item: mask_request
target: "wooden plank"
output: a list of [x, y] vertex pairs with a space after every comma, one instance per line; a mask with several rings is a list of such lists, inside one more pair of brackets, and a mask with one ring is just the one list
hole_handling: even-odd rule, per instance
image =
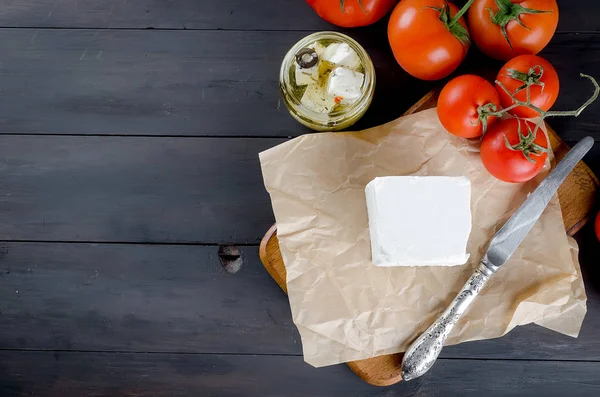
[[0, 27], [37, 27], [120, 28], [193, 29], [234, 29], [257, 30], [325, 30], [331, 26], [320, 19], [304, 1], [283, 2], [276, 0], [262, 0], [258, 1], [238, 0], [205, 1], [187, 0], [138, 0], [134, 1], [108, 0], [100, 2], [92, 0], [63, 0], [59, 1], [29, 0], [10, 0], [4, 2], [0, 10]]
[[274, 223], [269, 198], [264, 188], [257, 153], [283, 141], [278, 139], [153, 138], [106, 137], [5, 136], [0, 139], [0, 169], [2, 173], [2, 193], [0, 197], [0, 240], [151, 242], [188, 243], [259, 243], [262, 234]]
[[[0, 8], [0, 27], [61, 27], [98, 28], [141, 28], [182, 29], [233, 29], [256, 30], [326, 30], [334, 28], [319, 18], [304, 1], [262, 0], [258, 1], [238, 0], [205, 1], [187, 0], [138, 0], [134, 1], [108, 0], [100, 2], [93, 0], [62, 0], [58, 1], [32, 0], [5, 0]], [[560, 13], [559, 32], [600, 31], [600, 24], [596, 18], [597, 4], [584, 0], [571, 0], [559, 3]]]
[[221, 267], [215, 246], [117, 245], [2, 243], [0, 247], [0, 319], [0, 349], [89, 350], [122, 351], [242, 353], [274, 353], [301, 354], [300, 340], [291, 318], [287, 299], [262, 268], [256, 247], [242, 247], [244, 263], [236, 274], [229, 274]]
[[[5, 39], [0, 42], [0, 53], [4, 54], [0, 68], [0, 133], [164, 135], [208, 136], [296, 136], [309, 131], [290, 117], [280, 100], [278, 74], [281, 59], [292, 44], [307, 32], [130, 31], [96, 30], [53, 30], [5, 29], [0, 31]], [[419, 81], [409, 76], [397, 65], [385, 40], [385, 30], [373, 28], [351, 32], [371, 54], [377, 71], [377, 86], [373, 104], [363, 119], [353, 128], [358, 130], [394, 120], [438, 83]], [[566, 109], [578, 107], [591, 93], [591, 84], [579, 77], [579, 71], [593, 73], [600, 68], [600, 47], [595, 34], [558, 35], [543, 54], [555, 65], [561, 77], [562, 89], [556, 108]], [[552, 125], [564, 139], [578, 140], [590, 134], [596, 137], [598, 101], [579, 117], [552, 120]], [[502, 65], [473, 51], [459, 73], [496, 70]]]
[[[596, 175], [600, 175], [600, 144], [596, 143], [585, 157], [583, 161], [585, 162]], [[578, 141], [565, 141], [566, 144], [572, 147]], [[594, 134], [593, 137], [598, 137], [598, 134]]]
[[[0, 30], [5, 37], [0, 43], [0, 53], [4, 54], [0, 71], [0, 131], [10, 133], [168, 135], [222, 136], [231, 135], [287, 136], [305, 131], [279, 102], [277, 79], [280, 61], [290, 45], [303, 35], [296, 33], [203, 32], [151, 31], [46, 30]], [[270, 46], [265, 50], [265, 40]]]
[[[217, 256], [218, 247], [117, 244], [1, 243], [0, 251], [0, 349], [67, 350], [87, 351], [276, 354], [302, 355], [301, 342], [292, 320], [287, 299], [260, 264], [256, 247], [241, 247], [245, 262], [237, 273], [229, 274], [222, 269]], [[599, 277], [591, 261], [583, 267], [589, 295], [588, 314], [579, 339], [574, 339], [537, 326], [518, 327], [503, 338], [462, 344], [444, 348], [443, 358], [581, 360], [600, 360], [600, 295], [595, 287]]]
[[407, 395], [420, 397], [431, 396], [446, 396], [477, 397], [484, 395], [492, 397], [519, 396], [541, 397], [571, 395], [575, 392], [578, 397], [597, 396], [600, 383], [597, 375], [600, 368], [600, 363], [593, 362], [439, 360], [428, 374], [417, 380], [398, 384], [386, 389], [370, 386], [356, 377], [343, 365], [316, 369], [304, 363], [300, 357], [268, 356], [79, 353], [49, 352], [0, 352], [0, 388], [4, 397], [14, 397], [26, 395], [73, 396], [87, 395], [108, 396], [183, 396], [193, 395], [227, 397], [232, 396], [355, 396]]

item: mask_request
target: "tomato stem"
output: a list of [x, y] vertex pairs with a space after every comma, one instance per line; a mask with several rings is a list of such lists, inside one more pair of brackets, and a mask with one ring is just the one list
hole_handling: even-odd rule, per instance
[[597, 99], [600, 93], [600, 87], [595, 79], [591, 76], [586, 74], [580, 73], [580, 76], [589, 79], [593, 83], [594, 87], [594, 92], [592, 96], [583, 104], [577, 109], [572, 111], [550, 111], [546, 112], [545, 117], [564, 116], [569, 116], [578, 117], [583, 111], [588, 106]]
[[488, 122], [488, 116], [494, 116], [498, 113], [498, 109], [494, 103], [487, 103], [482, 105], [477, 108], [478, 117], [478, 121], [482, 124], [482, 133], [484, 136], [487, 130]]
[[428, 6], [422, 7], [425, 9], [432, 9], [439, 12], [439, 19], [443, 25], [447, 28], [449, 32], [457, 38], [462, 45], [470, 45], [470, 36], [468, 30], [458, 22], [460, 19], [472, 4], [475, 0], [469, 0], [452, 18], [448, 1], [445, 1], [443, 8], [438, 7]]
[[450, 21], [448, 24], [448, 27], [451, 27], [455, 25], [458, 21], [467, 11], [472, 4], [473, 4], [474, 0], [469, 0], [458, 12]]
[[[519, 122], [519, 134], [520, 142], [516, 145], [511, 145], [505, 136], [505, 145], [512, 150], [521, 150], [528, 161], [534, 162], [530, 155], [540, 155], [539, 152], [544, 148], [538, 145], [533, 142], [545, 118], [559, 116], [570, 116], [577, 117], [593, 102], [597, 99], [600, 93], [600, 87], [595, 79], [591, 76], [580, 72], [580, 76], [589, 79], [592, 83], [594, 87], [594, 92], [588, 100], [577, 109], [569, 111], [544, 111], [531, 103], [531, 97], [530, 90], [532, 84], [527, 84], [526, 88], [526, 102], [516, 99], [515, 94], [518, 90], [513, 93], [508, 90], [499, 80], [494, 81], [505, 93], [511, 97], [513, 104], [506, 108], [493, 112], [488, 112], [487, 116], [491, 115], [501, 117], [510, 110], [518, 106], [522, 106], [527, 107], [535, 111], [540, 115], [533, 132], [527, 123], [527, 127], [529, 131], [528, 135], [522, 135], [520, 128], [520, 119]], [[538, 66], [538, 64], [529, 70], [531, 71]]]
[[548, 148], [545, 148], [535, 143], [537, 127], [532, 131], [529, 123], [525, 122], [524, 123], [527, 127], [528, 131], [527, 135], [522, 134], [521, 121], [519, 118], [518, 123], [518, 130], [519, 144], [511, 145], [505, 134], [504, 136], [505, 144], [508, 149], [515, 151], [521, 151], [525, 157], [529, 162], [535, 163], [535, 161], [530, 155], [541, 156], [543, 153], [548, 152]]
[[551, 13], [555, 10], [541, 10], [526, 8], [517, 3], [514, 3], [510, 0], [495, 0], [498, 10], [495, 14], [491, 8], [487, 8], [492, 22], [500, 27], [503, 35], [512, 51], [513, 48], [507, 33], [506, 27], [510, 21], [515, 21], [525, 29], [530, 30], [521, 20], [520, 17], [523, 14], [530, 14]]
[[547, 117], [564, 116], [570, 116], [577, 117], [582, 113], [584, 109], [597, 99], [600, 93], [600, 87], [595, 79], [591, 76], [586, 74], [580, 73], [580, 76], [589, 79], [594, 86], [594, 92], [590, 98], [576, 110], [564, 111], [544, 111], [531, 103], [530, 86], [526, 87], [527, 98], [525, 102], [522, 101], [516, 98], [514, 94], [509, 91], [500, 81], [496, 80], [495, 82], [505, 93], [511, 97], [513, 104], [510, 106], [492, 114], [499, 117], [500, 117], [510, 110], [518, 106], [522, 106], [527, 107], [539, 113], [540, 117], [540, 122]]
[[544, 71], [543, 67], [540, 65], [535, 65], [529, 69], [527, 73], [522, 72], [515, 69], [507, 69], [508, 74], [504, 75], [511, 78], [522, 82], [523, 84], [514, 91], [513, 94], [516, 94], [524, 89], [533, 85], [538, 85], [542, 87], [542, 92], [545, 87], [545, 83], [541, 81]]

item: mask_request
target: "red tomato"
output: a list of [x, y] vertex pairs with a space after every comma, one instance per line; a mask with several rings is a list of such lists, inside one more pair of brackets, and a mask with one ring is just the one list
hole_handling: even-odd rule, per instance
[[[551, 64], [543, 58], [535, 55], [520, 55], [507, 62], [501, 69], [496, 80], [500, 82], [520, 101], [526, 102], [527, 98], [526, 88], [525, 90], [526, 83], [530, 83], [530, 96], [531, 104], [544, 111], [548, 111], [556, 101], [559, 91], [559, 80], [557, 72]], [[522, 106], [518, 106], [508, 112], [519, 117], [530, 118], [540, 116], [538, 112], [530, 108]], [[497, 89], [500, 95], [500, 99], [504, 108], [508, 107], [513, 104], [512, 98], [502, 89], [498, 85]]]
[[[489, 56], [498, 59], [507, 60], [522, 54], [537, 54], [547, 45], [553, 36], [557, 27], [559, 16], [558, 6], [556, 0], [476, 0], [468, 11], [469, 26], [473, 40], [479, 49]], [[503, 11], [498, 7], [502, 5]]]
[[437, 111], [440, 121], [446, 130], [451, 133], [460, 137], [469, 138], [473, 138], [481, 136], [484, 132], [484, 126], [491, 126], [498, 118], [494, 116], [486, 116], [480, 113], [483, 106], [487, 104], [493, 104], [496, 110], [500, 110], [500, 102], [498, 94], [494, 86], [483, 78], [473, 75], [464, 75], [455, 78], [448, 82], [442, 90], [438, 99], [437, 107]]
[[396, 7], [391, 15], [388, 27], [388, 38], [395, 57], [397, 61], [403, 69], [413, 76], [425, 80], [437, 80], [445, 77], [452, 73], [464, 59], [468, 51], [470, 41], [466, 23], [462, 17], [450, 26], [452, 18], [459, 12], [458, 7], [443, 0], [402, 0]]
[[595, 231], [599, 242], [600, 240], [600, 212], [599, 212], [596, 218], [595, 227]]
[[[527, 120], [515, 118], [501, 119], [491, 127], [483, 138], [480, 151], [482, 161], [486, 169], [495, 177], [506, 182], [525, 182], [536, 176], [542, 170], [547, 158], [548, 141], [544, 132], [540, 127], [534, 139], [533, 134], [535, 124]], [[507, 141], [509, 145], [513, 148], [508, 148]]]
[[366, 26], [374, 23], [387, 14], [393, 7], [398, 0], [306, 0], [309, 5], [314, 9], [321, 18], [332, 24], [343, 27], [351, 27]]

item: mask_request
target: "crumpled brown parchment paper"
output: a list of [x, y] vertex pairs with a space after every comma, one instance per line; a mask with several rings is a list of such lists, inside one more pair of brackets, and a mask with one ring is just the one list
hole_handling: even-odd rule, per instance
[[[523, 184], [509, 184], [495, 179], [483, 168], [478, 151], [478, 143], [454, 137], [445, 131], [438, 120], [434, 108], [361, 132], [307, 134], [260, 153], [260, 158], [265, 185], [270, 194], [278, 229], [279, 244], [287, 272], [287, 285], [293, 318], [301, 336], [305, 361], [317, 367], [404, 351], [415, 337], [429, 326], [453, 298], [480, 261], [492, 236], [548, 173], [544, 171], [536, 180]], [[447, 344], [499, 337], [519, 325], [534, 323], [573, 337], [578, 335], [586, 310], [586, 297], [578, 262], [576, 242], [566, 236], [558, 200], [556, 196], [512, 257], [494, 276], [453, 331]], [[379, 268], [372, 265], [364, 187], [375, 177], [389, 175], [428, 175], [467, 176], [471, 179], [473, 227], [467, 248], [471, 256], [467, 265], [451, 267], [405, 267]]]

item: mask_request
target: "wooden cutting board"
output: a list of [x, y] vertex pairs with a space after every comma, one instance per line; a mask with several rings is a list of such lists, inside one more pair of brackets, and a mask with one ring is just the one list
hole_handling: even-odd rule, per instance
[[[594, 203], [596, 191], [599, 185], [598, 179], [585, 163], [580, 162], [559, 189], [558, 193], [566, 229], [569, 235], [573, 235], [589, 220]], [[387, 386], [401, 381], [401, 368], [402, 354], [392, 354], [373, 358], [350, 362], [348, 366], [367, 383], [378, 386]], [[260, 247], [260, 258], [266, 269], [281, 288], [287, 293], [286, 280], [286, 272], [281, 255], [276, 233], [276, 224], [263, 237]], [[439, 91], [435, 90], [430, 92], [405, 113], [406, 115], [435, 107]], [[551, 145], [557, 159], [561, 159], [568, 152], [569, 148], [548, 125], [547, 128]]]

